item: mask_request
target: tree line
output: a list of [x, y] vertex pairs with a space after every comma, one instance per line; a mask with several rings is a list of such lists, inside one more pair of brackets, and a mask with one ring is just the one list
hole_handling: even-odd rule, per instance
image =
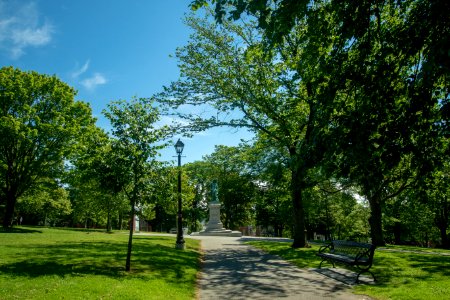
[[[0, 171], [2, 223], [7, 228], [24, 215], [44, 224], [93, 226], [93, 222], [109, 229], [130, 225], [130, 215], [139, 214], [151, 223], [154, 230], [168, 230], [175, 222], [175, 169], [157, 160], [157, 152], [174, 133], [192, 134], [216, 126], [245, 127], [255, 132], [255, 140], [237, 147], [217, 146], [216, 151], [202, 160], [183, 167], [183, 210], [187, 224], [195, 232], [207, 215], [206, 204], [210, 180], [218, 179], [223, 223], [232, 230], [250, 224], [268, 227], [274, 235], [294, 237], [293, 247], [304, 247], [314, 231], [329, 238], [370, 239], [375, 244], [433, 241], [448, 248], [449, 204], [449, 55], [445, 42], [450, 36], [448, 1], [244, 1], [193, 1], [192, 7], [198, 9], [209, 3], [215, 4], [215, 11], [206, 10], [203, 17], [189, 15], [184, 22], [193, 30], [189, 42], [175, 51], [180, 67], [180, 79], [165, 87], [161, 93], [149, 97], [112, 102], [104, 112], [113, 128], [109, 134], [97, 127], [88, 104], [73, 100], [77, 92], [55, 77], [4, 67], [0, 73]], [[162, 114], [174, 116], [183, 121], [165, 127], [155, 125]], [[200, 111], [215, 111], [207, 114], [185, 113], [181, 108], [186, 105], [198, 106]], [[131, 229], [129, 247], [133, 244]]]

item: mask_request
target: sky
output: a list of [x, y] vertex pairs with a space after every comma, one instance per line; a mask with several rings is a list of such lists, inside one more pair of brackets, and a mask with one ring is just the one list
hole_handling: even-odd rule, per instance
[[[0, 0], [0, 67], [11, 66], [27, 71], [36, 71], [43, 74], [55, 75], [78, 91], [76, 99], [90, 103], [98, 126], [110, 131], [109, 121], [103, 117], [102, 112], [112, 100], [128, 100], [134, 97], [148, 97], [161, 91], [163, 87], [178, 79], [179, 73], [176, 60], [174, 56], [176, 48], [185, 45], [189, 38], [190, 30], [183, 23], [183, 17], [190, 13], [189, 4], [191, 0], [34, 0]], [[249, 139], [253, 136], [244, 130], [225, 128], [216, 128], [195, 135], [191, 138], [174, 136], [174, 143], [179, 137], [185, 144], [182, 163], [201, 160], [203, 156], [213, 153], [215, 145], [237, 146], [241, 139]], [[173, 147], [161, 151], [161, 160], [174, 161], [175, 151]]]

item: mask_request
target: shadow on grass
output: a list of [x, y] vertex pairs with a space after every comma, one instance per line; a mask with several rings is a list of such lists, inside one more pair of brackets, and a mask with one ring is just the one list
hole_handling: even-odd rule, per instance
[[450, 257], [438, 255], [434, 256], [427, 254], [406, 253], [396, 252], [375, 252], [374, 260], [374, 264], [372, 269], [374, 273], [379, 274], [377, 277], [379, 285], [389, 285], [398, 280], [403, 280], [406, 282], [410, 279], [427, 281], [434, 277], [450, 277]]
[[315, 268], [319, 266], [321, 260], [316, 255], [318, 248], [316, 245], [311, 248], [300, 248], [296, 249], [292, 248], [290, 242], [280, 241], [275, 242], [269, 241], [252, 241], [248, 243], [271, 254], [279, 256], [301, 268]]
[[[450, 256], [434, 255], [403, 252], [397, 252], [375, 251], [374, 261], [371, 270], [377, 279], [376, 286], [385, 287], [389, 287], [393, 284], [400, 281], [407, 282], [410, 280], [423, 280], [428, 281], [438, 277], [450, 277]], [[287, 260], [301, 268], [318, 268], [321, 259], [316, 256], [318, 250], [318, 245], [311, 248], [295, 249], [291, 248], [289, 243], [262, 241], [251, 241], [250, 244], [272, 254], [277, 255]]]
[[7, 274], [16, 277], [35, 277], [53, 275], [63, 277], [68, 276], [101, 275], [121, 279], [141, 277], [146, 279], [159, 278], [169, 281], [178, 282], [185, 280], [191, 280], [189, 276], [185, 276], [186, 270], [197, 270], [197, 253], [193, 251], [177, 251], [171, 244], [175, 242], [174, 238], [167, 240], [160, 237], [137, 237], [133, 239], [132, 264], [132, 273], [125, 272], [125, 264], [127, 248], [127, 241], [111, 241], [65, 242], [49, 245], [20, 245], [21, 248], [28, 248], [22, 254], [14, 254], [15, 262], [0, 265], [0, 273]]
[[64, 227], [51, 227], [52, 230], [68, 231], [79, 232], [84, 232], [89, 233], [93, 232], [106, 233], [112, 233], [112, 231], [110, 232], [106, 231], [108, 230], [104, 228], [82, 228]]
[[2, 228], [0, 228], [0, 234], [5, 233], [42, 233], [42, 231], [34, 229], [30, 229], [22, 227], [14, 227], [10, 228], [6, 228], [8, 229]]

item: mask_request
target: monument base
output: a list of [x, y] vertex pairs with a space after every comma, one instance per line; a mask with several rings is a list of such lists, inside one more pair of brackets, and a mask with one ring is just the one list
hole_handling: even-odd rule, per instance
[[[199, 236], [222, 236], [237, 237], [241, 237], [242, 233], [239, 231], [234, 231], [227, 229], [223, 228], [223, 224], [220, 220], [220, 209], [221, 205], [218, 201], [214, 201], [209, 203], [209, 221], [207, 225], [206, 224], [206, 229], [200, 232], [194, 232], [190, 234], [194, 236], [196, 235]], [[216, 195], [215, 199], [218, 197]]]

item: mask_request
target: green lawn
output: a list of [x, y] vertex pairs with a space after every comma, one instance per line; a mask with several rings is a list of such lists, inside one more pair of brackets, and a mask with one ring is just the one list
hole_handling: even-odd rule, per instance
[[[368, 295], [377, 299], [425, 299], [429, 300], [442, 299], [449, 299], [450, 295], [450, 256], [422, 253], [396, 252], [380, 251], [376, 249], [374, 259], [374, 264], [371, 270], [377, 278], [378, 282], [374, 285], [359, 285], [354, 287], [354, 293]], [[271, 253], [278, 255], [302, 268], [317, 268], [321, 260], [315, 255], [319, 247], [314, 245], [308, 249], [291, 249], [290, 243], [282, 242], [276, 242], [257, 241], [248, 243]], [[390, 249], [420, 251], [420, 248], [414, 248], [389, 246]], [[442, 252], [450, 254], [448, 250], [437, 250], [434, 252]]]
[[195, 298], [196, 275], [199, 268], [199, 241], [186, 239], [186, 251], [175, 250], [175, 237], [145, 236], [135, 235], [133, 239], [132, 272], [128, 273], [124, 271], [126, 257], [128, 234], [121, 232], [111, 234], [88, 231], [21, 227], [9, 232], [0, 232], [0, 299], [191, 299]]

